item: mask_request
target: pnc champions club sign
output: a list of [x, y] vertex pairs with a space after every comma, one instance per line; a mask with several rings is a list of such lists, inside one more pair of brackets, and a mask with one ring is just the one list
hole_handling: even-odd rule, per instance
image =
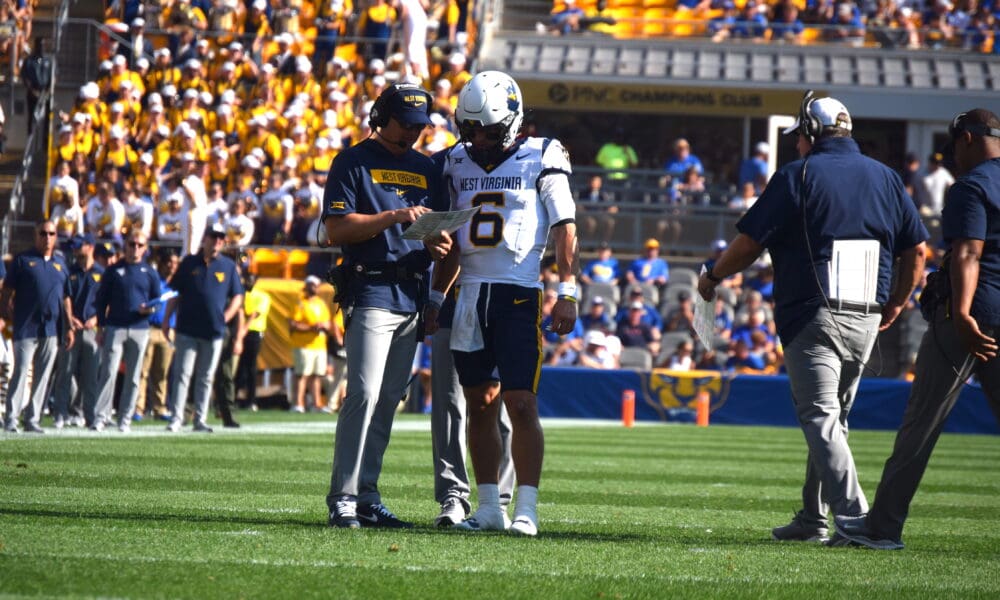
[[569, 110], [595, 112], [648, 113], [663, 114], [693, 114], [710, 116], [763, 117], [778, 114], [797, 114], [801, 93], [797, 91], [666, 86], [638, 84], [610, 84], [583, 82], [559, 82], [526, 80], [520, 83], [527, 105], [539, 109]]

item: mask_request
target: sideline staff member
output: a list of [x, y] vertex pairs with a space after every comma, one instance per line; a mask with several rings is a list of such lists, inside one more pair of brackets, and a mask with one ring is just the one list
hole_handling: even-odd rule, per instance
[[[951, 246], [941, 281], [942, 298], [933, 309], [933, 318], [921, 342], [910, 396], [891, 456], [886, 462], [873, 507], [866, 517], [835, 517], [836, 531], [850, 540], [875, 549], [902, 549], [901, 533], [912, 501], [945, 421], [968, 378], [975, 373], [994, 410], [1000, 403], [1000, 361], [997, 357], [997, 336], [1000, 332], [1000, 119], [988, 110], [976, 109], [956, 116], [949, 131], [960, 177], [948, 192], [942, 216], [943, 237]], [[921, 305], [932, 301], [922, 295]]]
[[[851, 136], [852, 122], [846, 107], [834, 98], [813, 99], [809, 91], [803, 100], [798, 121], [784, 133], [798, 133], [797, 147], [802, 158], [785, 166], [775, 174], [756, 203], [737, 223], [739, 234], [699, 282], [699, 293], [708, 301], [714, 294], [714, 288], [725, 278], [750, 266], [766, 247], [770, 251], [774, 268], [775, 322], [782, 341], [794, 405], [809, 451], [801, 507], [790, 524], [772, 529], [773, 539], [793, 541], [827, 541], [829, 508], [836, 515], [863, 515], [869, 507], [859, 483], [848, 440], [847, 420], [861, 376], [880, 329], [886, 329], [900, 314], [922, 273], [926, 231], [898, 175], [877, 161], [863, 156]], [[847, 301], [831, 287], [831, 262], [835, 242], [877, 240], [878, 268], [873, 302]], [[894, 257], [901, 257], [896, 287], [889, 292]]]
[[[332, 164], [324, 194], [324, 222], [330, 243], [341, 245], [345, 262], [335, 271], [344, 277], [334, 284], [342, 298], [347, 323], [345, 337], [348, 365], [347, 393], [337, 423], [331, 484], [327, 500], [330, 526], [354, 528], [364, 526], [400, 528], [413, 526], [397, 518], [382, 502], [377, 484], [396, 409], [405, 392], [417, 342], [418, 317], [426, 287], [431, 256], [421, 242], [402, 239], [403, 227], [431, 209], [428, 205], [435, 196], [435, 168], [431, 159], [411, 149], [429, 122], [430, 95], [414, 84], [394, 84], [376, 98], [369, 121], [374, 136], [340, 153]], [[450, 250], [450, 238], [445, 234], [429, 248], [438, 258]]]

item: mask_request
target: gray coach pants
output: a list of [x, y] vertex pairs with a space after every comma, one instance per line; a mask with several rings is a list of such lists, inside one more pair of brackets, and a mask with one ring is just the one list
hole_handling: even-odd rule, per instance
[[70, 350], [60, 353], [56, 367], [57, 373], [54, 394], [54, 410], [57, 418], [84, 417], [84, 407], [89, 403], [94, 403], [98, 392], [99, 349], [96, 341], [97, 333], [95, 329], [77, 331], [74, 345]]
[[171, 416], [171, 425], [180, 426], [183, 422], [185, 409], [192, 381], [194, 385], [193, 398], [195, 405], [193, 425], [205, 427], [215, 374], [221, 354], [223, 338], [208, 340], [189, 336], [176, 332], [175, 349], [172, 365], [172, 396], [170, 404]]
[[875, 313], [866, 315], [854, 312], [831, 312], [822, 307], [813, 320], [785, 348], [785, 358], [795, 409], [809, 449], [805, 482], [802, 492], [803, 508], [798, 515], [802, 524], [827, 527], [827, 514], [832, 508], [833, 514], [857, 516], [868, 512], [868, 503], [858, 481], [854, 460], [848, 444], [848, 415], [853, 404], [864, 366], [870, 355], [877, 337], [881, 314]]
[[107, 327], [104, 332], [104, 338], [101, 350], [102, 358], [98, 381], [100, 388], [95, 404], [86, 409], [86, 419], [89, 425], [108, 422], [110, 418], [116, 381], [120, 363], [124, 360], [124, 370], [122, 392], [122, 402], [119, 408], [118, 425], [129, 424], [134, 413], [138, 395], [144, 355], [149, 338], [149, 327], [135, 328]]
[[[44, 402], [47, 397], [50, 384], [50, 377], [56, 360], [58, 341], [56, 336], [37, 338], [27, 338], [13, 341], [14, 367], [10, 382], [6, 405], [6, 418], [5, 429], [11, 430], [16, 428], [20, 416], [24, 411], [24, 422], [38, 427]], [[29, 392], [27, 382], [30, 363], [32, 374], [32, 384]]]
[[[440, 504], [451, 495], [458, 498], [469, 511], [470, 482], [466, 466], [467, 418], [467, 406], [454, 364], [450, 346], [451, 328], [441, 328], [432, 337], [431, 369], [432, 401], [431, 420], [435, 485], [435, 498]], [[504, 507], [512, 500], [515, 478], [514, 468], [511, 458], [511, 424], [507, 411], [499, 397], [500, 404], [499, 423], [502, 445], [502, 457], [499, 482], [500, 502]]]
[[[977, 376], [988, 400], [995, 407], [1000, 401], [1000, 357], [985, 363], [979, 361], [965, 351], [952, 324], [943, 307], [937, 311], [935, 318], [922, 338], [909, 400], [895, 442], [892, 454], [886, 462], [873, 506], [867, 520], [868, 526], [880, 536], [899, 541], [910, 506], [947, 417], [954, 405], [966, 380], [973, 374]], [[984, 334], [994, 337], [1000, 332], [983, 327]]]
[[359, 504], [372, 504], [382, 502], [377, 485], [396, 410], [405, 393], [416, 348], [417, 313], [400, 313], [374, 308], [355, 308], [349, 316], [345, 336], [347, 356], [347, 392], [337, 421], [330, 492], [327, 497], [327, 504], [331, 511], [336, 501], [344, 497], [355, 498]]

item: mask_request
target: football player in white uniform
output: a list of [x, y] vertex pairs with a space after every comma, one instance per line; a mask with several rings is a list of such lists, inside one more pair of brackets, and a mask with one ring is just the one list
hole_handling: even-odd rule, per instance
[[573, 329], [577, 316], [576, 296], [577, 248], [574, 204], [568, 180], [571, 168], [568, 156], [559, 140], [518, 136], [524, 113], [521, 91], [510, 75], [488, 70], [473, 77], [461, 90], [456, 116], [462, 140], [444, 154], [442, 168], [453, 211], [479, 206], [481, 210], [454, 235], [453, 249], [437, 268], [426, 323], [436, 322], [436, 310], [457, 274], [458, 292], [450, 345], [468, 406], [470, 452], [475, 469], [479, 500], [478, 511], [455, 527], [468, 530], [507, 530], [507, 518], [499, 503], [498, 480], [501, 448], [494, 388], [497, 380], [513, 426], [512, 452], [518, 486], [511, 532], [531, 536], [537, 535], [537, 496], [545, 442], [538, 416], [536, 393], [542, 358], [540, 261], [550, 232], [554, 240], [559, 274], [559, 299], [552, 310], [553, 330], [562, 335]]

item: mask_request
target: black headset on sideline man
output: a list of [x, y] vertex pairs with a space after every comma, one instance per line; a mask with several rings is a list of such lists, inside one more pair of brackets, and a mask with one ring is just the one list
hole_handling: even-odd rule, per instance
[[425, 98], [426, 110], [428, 117], [432, 111], [432, 97], [428, 92], [418, 85], [409, 83], [394, 83], [381, 94], [375, 100], [370, 113], [368, 123], [373, 132], [378, 128], [384, 127], [388, 125], [391, 115], [391, 111], [390, 100], [395, 97], [403, 93], [413, 92], [422, 94]]

